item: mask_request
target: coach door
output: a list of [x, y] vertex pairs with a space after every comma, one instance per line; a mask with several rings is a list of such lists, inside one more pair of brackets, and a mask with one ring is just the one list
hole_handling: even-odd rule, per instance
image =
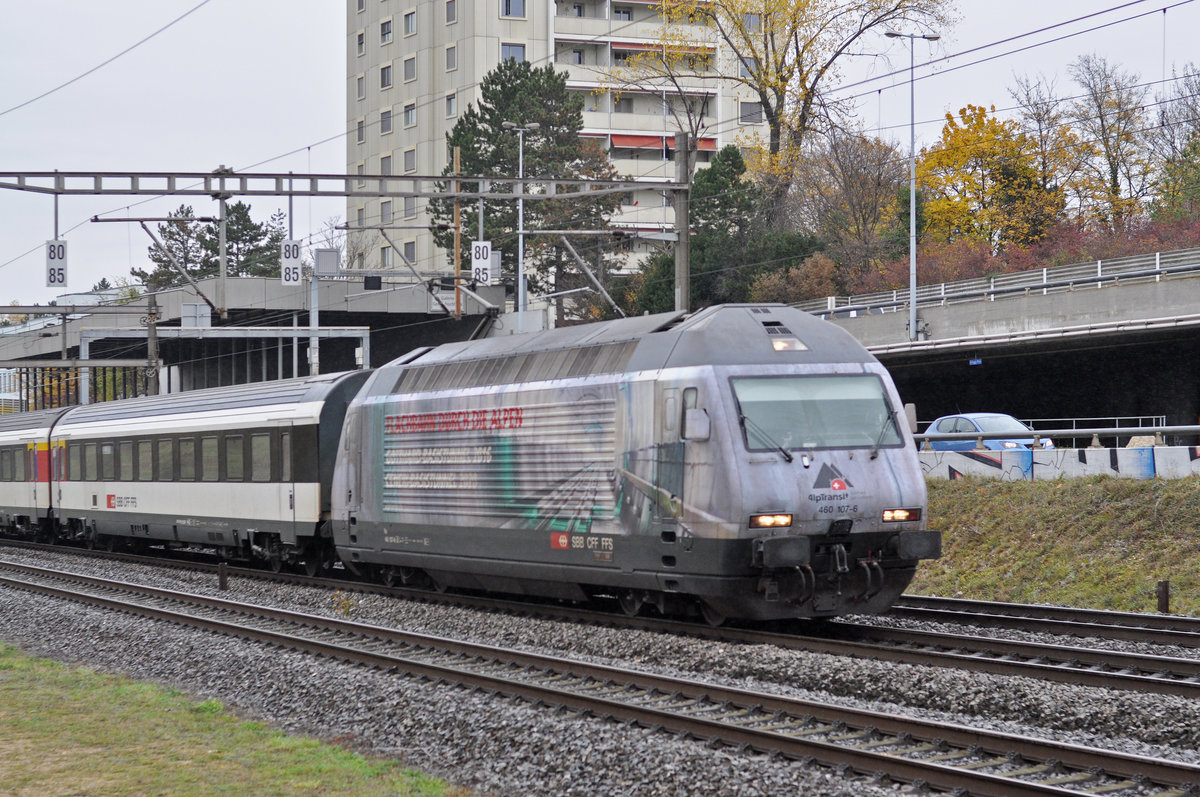
[[292, 524], [290, 538], [294, 540], [298, 507], [303, 501], [298, 492], [295, 480], [296, 457], [294, 427], [288, 424], [279, 429], [280, 470], [279, 509], [279, 516]]
[[655, 482], [657, 496], [656, 509], [657, 520], [664, 524], [675, 524], [680, 516], [683, 504], [684, 470], [684, 444], [680, 436], [680, 391], [675, 388], [664, 389], [661, 405], [660, 439], [656, 447]]

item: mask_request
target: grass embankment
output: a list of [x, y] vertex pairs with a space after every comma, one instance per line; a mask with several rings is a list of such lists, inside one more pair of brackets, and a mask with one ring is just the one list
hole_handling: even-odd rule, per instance
[[0, 791], [12, 795], [296, 795], [397, 795], [431, 797], [465, 793], [387, 761], [372, 760], [312, 739], [287, 736], [256, 722], [243, 721], [227, 713], [216, 700], [197, 703], [174, 691], [28, 656], [0, 643]]
[[929, 481], [930, 526], [943, 531], [943, 557], [935, 562], [922, 562], [909, 593], [1031, 603], [1052, 603], [1103, 609], [1152, 612], [1156, 610], [1155, 586], [1159, 580], [1170, 580], [1170, 611], [1200, 616], [1200, 479], [1146, 480], [1100, 477], [1037, 482], [1010, 482], [976, 479]]

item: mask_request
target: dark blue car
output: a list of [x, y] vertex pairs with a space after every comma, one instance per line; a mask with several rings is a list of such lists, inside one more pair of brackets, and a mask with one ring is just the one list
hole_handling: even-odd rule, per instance
[[[960, 413], [960, 414], [941, 417], [930, 423], [925, 433], [1012, 433], [1012, 437], [982, 440], [983, 448], [991, 450], [1020, 449], [1033, 448], [1034, 438], [1028, 435], [1032, 432], [1030, 428], [1012, 416], [998, 413]], [[971, 450], [976, 447], [976, 440], [972, 439], [929, 441], [929, 446], [934, 450], [960, 451]], [[1053, 442], [1047, 438], [1041, 438], [1042, 447], [1048, 449], [1054, 448]]]

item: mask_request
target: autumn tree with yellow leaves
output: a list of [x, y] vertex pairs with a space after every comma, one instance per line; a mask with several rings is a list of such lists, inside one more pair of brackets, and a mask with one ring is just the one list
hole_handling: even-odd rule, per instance
[[1038, 241], [1053, 224], [1063, 206], [1062, 190], [1042, 187], [1031, 144], [1013, 120], [998, 120], [992, 110], [969, 104], [955, 115], [949, 113], [940, 138], [931, 148], [922, 151], [918, 164], [918, 181], [927, 195], [925, 208], [926, 234], [935, 240], [951, 242], [961, 240], [978, 241], [996, 253], [1012, 245], [1027, 245]]
[[[773, 174], [779, 197], [789, 189], [794, 166], [811, 131], [823, 129], [826, 116], [837, 111], [827, 95], [827, 89], [838, 80], [838, 65], [868, 34], [893, 29], [931, 29], [950, 25], [953, 0], [665, 0], [659, 5], [662, 27], [657, 50], [629, 60], [615, 79], [627, 84], [675, 89], [684, 100], [702, 83], [734, 83], [745, 102], [759, 102], [768, 140], [758, 143], [764, 157], [757, 171]], [[727, 125], [738, 120], [722, 118], [718, 123]]]

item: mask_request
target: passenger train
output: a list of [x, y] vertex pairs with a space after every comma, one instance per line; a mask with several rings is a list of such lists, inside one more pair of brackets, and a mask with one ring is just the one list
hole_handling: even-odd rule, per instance
[[609, 595], [629, 614], [650, 605], [665, 613], [698, 611], [710, 622], [884, 612], [909, 584], [919, 560], [940, 556], [940, 533], [927, 529], [925, 482], [896, 390], [883, 366], [843, 329], [782, 305], [729, 305], [695, 312], [662, 314], [419, 349], [375, 370], [244, 385], [0, 417], [0, 523], [11, 533], [111, 547], [208, 546], [227, 558], [322, 572], [334, 564], [382, 582], [583, 600]]

